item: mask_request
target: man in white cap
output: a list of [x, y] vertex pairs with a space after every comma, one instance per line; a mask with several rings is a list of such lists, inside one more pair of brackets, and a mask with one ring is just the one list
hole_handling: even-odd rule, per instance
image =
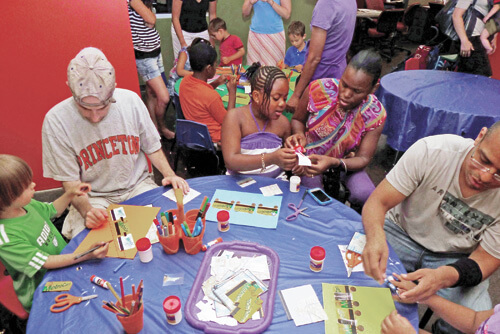
[[63, 226], [62, 234], [70, 239], [86, 228], [97, 228], [108, 219], [105, 208], [111, 203], [119, 203], [153, 188], [157, 187], [148, 171], [147, 155], [153, 164], [164, 176], [162, 184], [180, 188], [186, 193], [190, 190], [186, 181], [175, 175], [162, 151], [160, 137], [141, 98], [132, 91], [116, 88], [114, 68], [99, 49], [89, 47], [82, 50], [70, 62], [67, 70], [68, 84], [73, 96], [57, 104], [46, 114], [42, 129], [43, 159], [43, 175], [61, 181], [64, 189], [77, 182], [91, 183], [92, 188], [88, 195], [75, 198]]

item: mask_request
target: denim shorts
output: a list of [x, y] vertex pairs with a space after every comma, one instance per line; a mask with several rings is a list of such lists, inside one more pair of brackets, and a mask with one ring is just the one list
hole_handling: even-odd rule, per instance
[[164, 71], [163, 61], [161, 53], [157, 57], [140, 59], [136, 59], [136, 66], [140, 76], [141, 76], [144, 81], [148, 81], [161, 75]]

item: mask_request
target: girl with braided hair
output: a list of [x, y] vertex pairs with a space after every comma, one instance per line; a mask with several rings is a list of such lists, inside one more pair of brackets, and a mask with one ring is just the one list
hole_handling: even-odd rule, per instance
[[260, 67], [259, 63], [254, 63], [246, 72], [251, 84], [251, 101], [249, 105], [229, 110], [222, 125], [222, 151], [228, 174], [257, 174], [270, 177], [277, 177], [285, 170], [291, 170], [296, 164], [296, 156], [293, 149], [282, 148], [283, 140], [291, 134], [290, 122], [282, 114], [285, 109], [289, 89], [287, 77], [281, 70], [273, 66]]

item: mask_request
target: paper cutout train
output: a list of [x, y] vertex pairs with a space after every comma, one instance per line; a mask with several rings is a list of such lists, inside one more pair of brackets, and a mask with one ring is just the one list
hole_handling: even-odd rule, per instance
[[278, 206], [276, 205], [273, 207], [266, 207], [262, 204], [258, 204], [257, 208], [255, 203], [250, 204], [244, 204], [239, 201], [235, 202], [235, 201], [226, 202], [228, 201], [222, 201], [216, 198], [213, 204], [213, 208], [221, 210], [225, 210], [230, 211], [234, 207], [234, 212], [239, 212], [252, 214], [256, 211], [257, 214], [265, 215], [270, 216], [276, 216], [278, 212]]

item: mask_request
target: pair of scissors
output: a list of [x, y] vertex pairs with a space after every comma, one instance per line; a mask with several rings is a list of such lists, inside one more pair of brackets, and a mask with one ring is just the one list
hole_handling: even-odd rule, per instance
[[77, 297], [66, 293], [58, 295], [55, 299], [56, 303], [51, 306], [50, 308], [51, 312], [58, 313], [62, 312], [66, 310], [72, 306], [72, 305], [77, 304], [85, 300], [96, 298], [99, 295], [92, 295], [81, 297]]
[[288, 207], [293, 210], [294, 210], [294, 213], [286, 217], [286, 221], [290, 221], [295, 220], [298, 216], [300, 214], [307, 217], [311, 217], [309, 215], [303, 212], [304, 211], [308, 208], [307, 207], [302, 209], [300, 209], [301, 206], [306, 195], [307, 195], [307, 191], [305, 191], [301, 200], [298, 205], [299, 206], [294, 206], [296, 205], [292, 203], [288, 204]]

